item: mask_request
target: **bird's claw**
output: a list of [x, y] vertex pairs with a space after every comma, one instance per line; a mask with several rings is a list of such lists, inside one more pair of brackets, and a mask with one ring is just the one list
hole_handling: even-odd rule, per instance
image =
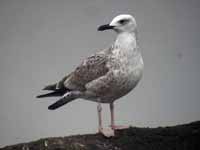
[[114, 136], [115, 134], [114, 135], [114, 130], [111, 128], [101, 128], [99, 129], [99, 133], [100, 133], [106, 137], [109, 138]]
[[119, 130], [126, 129], [130, 128], [130, 126], [116, 125], [111, 125], [110, 127], [114, 130]]

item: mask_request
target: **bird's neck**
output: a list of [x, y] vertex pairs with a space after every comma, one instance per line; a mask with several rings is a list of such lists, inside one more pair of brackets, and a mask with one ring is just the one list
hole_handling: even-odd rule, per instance
[[133, 50], [133, 51], [137, 49], [137, 36], [136, 32], [130, 32], [132, 33], [126, 32], [121, 32], [123, 33], [118, 33], [116, 40], [114, 44], [114, 46], [116, 49], [129, 50]]

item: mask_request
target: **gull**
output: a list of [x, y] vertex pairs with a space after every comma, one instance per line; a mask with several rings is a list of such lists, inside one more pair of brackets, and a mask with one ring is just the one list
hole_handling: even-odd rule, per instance
[[[141, 52], [138, 46], [138, 35], [136, 22], [134, 17], [128, 14], [122, 14], [113, 18], [111, 22], [102, 26], [98, 27], [98, 31], [110, 30], [114, 30], [117, 34], [116, 40], [111, 45], [109, 48], [99, 51], [83, 60], [81, 64], [73, 71], [58, 82], [54, 84], [50, 84], [42, 89], [51, 91], [50, 93], [44, 94], [37, 96], [37, 98], [60, 96], [61, 98], [57, 101], [48, 107], [49, 110], [54, 110], [76, 99], [80, 98], [86, 100], [93, 101], [98, 103], [97, 107], [98, 117], [98, 128], [99, 132], [106, 136], [114, 136], [114, 131], [124, 127], [115, 125], [114, 114], [114, 102], [118, 99], [127, 94], [136, 87], [142, 76], [144, 66], [142, 57]], [[101, 103], [108, 103], [110, 107], [111, 119], [111, 123], [110, 128], [107, 129], [102, 127], [102, 108]]]

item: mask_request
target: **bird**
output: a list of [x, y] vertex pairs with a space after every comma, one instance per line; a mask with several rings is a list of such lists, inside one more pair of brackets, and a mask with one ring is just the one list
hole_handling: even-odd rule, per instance
[[[37, 98], [52, 97], [59, 97], [61, 98], [47, 108], [50, 110], [54, 110], [68, 103], [80, 98], [80, 99], [92, 101], [97, 103], [98, 125], [98, 132], [108, 137], [110, 136], [114, 136], [114, 131], [124, 127], [115, 125], [114, 104], [115, 101], [123, 96], [127, 95], [129, 92], [133, 90], [141, 79], [143, 75], [144, 65], [142, 55], [138, 45], [138, 36], [136, 20], [132, 15], [128, 14], [120, 14], [113, 18], [111, 22], [107, 24], [99, 26], [97, 30], [99, 31], [112, 30], [116, 33], [116, 38], [111, 45], [107, 48], [99, 51], [83, 60], [74, 70], [59, 81], [44, 87], [43, 90], [51, 91], [49, 93], [45, 94], [38, 95]], [[102, 124], [102, 103], [109, 104], [111, 121], [111, 124], [108, 129], [104, 128]]]

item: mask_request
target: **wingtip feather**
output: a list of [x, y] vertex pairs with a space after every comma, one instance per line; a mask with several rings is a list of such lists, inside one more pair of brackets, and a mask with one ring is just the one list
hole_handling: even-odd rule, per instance
[[56, 108], [52, 105], [51, 104], [48, 108], [48, 110], [55, 110]]

